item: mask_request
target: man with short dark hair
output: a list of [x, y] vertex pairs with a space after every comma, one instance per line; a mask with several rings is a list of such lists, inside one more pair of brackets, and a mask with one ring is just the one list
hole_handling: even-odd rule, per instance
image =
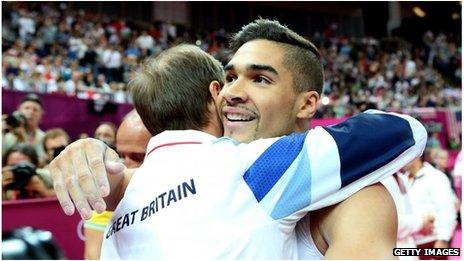
[[[278, 22], [261, 19], [247, 25], [232, 38], [231, 45], [234, 55], [225, 68], [224, 102], [219, 107], [221, 117], [223, 115], [224, 134], [242, 142], [249, 142], [256, 139], [274, 137], [296, 132], [308, 131], [309, 125], [308, 120], [314, 116], [317, 104], [322, 93], [323, 81], [323, 70], [318, 51], [311, 43], [287, 28], [282, 26]], [[230, 118], [231, 113], [240, 119]]]
[[[310, 42], [276, 21], [259, 19], [242, 28], [232, 39], [231, 46], [235, 54], [225, 67], [226, 75], [226, 83], [223, 89], [224, 103], [219, 107], [220, 115], [223, 116], [224, 135], [242, 142], [249, 142], [256, 139], [274, 137], [296, 132], [306, 131], [309, 127], [309, 121], [314, 116], [319, 99], [322, 94], [323, 80], [322, 65], [318, 51]], [[342, 203], [312, 212], [297, 225], [300, 258], [313, 259], [321, 258], [321, 254], [328, 258], [393, 258], [392, 251], [396, 242], [396, 217], [395, 206], [388, 192], [382, 185], [378, 184], [362, 190]], [[347, 149], [353, 151], [367, 141], [371, 134], [360, 129], [358, 133], [359, 137]], [[344, 160], [347, 165], [362, 166], [369, 158], [362, 158], [354, 153], [346, 153], [350, 156]], [[343, 164], [340, 172], [344, 171]], [[376, 145], [372, 144], [374, 150]], [[366, 248], [367, 243], [370, 247]]]

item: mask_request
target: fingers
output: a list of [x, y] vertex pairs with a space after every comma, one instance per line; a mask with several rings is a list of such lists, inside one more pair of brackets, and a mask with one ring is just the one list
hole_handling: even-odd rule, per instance
[[91, 209], [86, 197], [78, 184], [78, 183], [77, 179], [75, 175], [70, 175], [70, 176], [66, 178], [65, 182], [69, 192], [77, 210], [83, 219], [88, 220], [91, 216]]
[[76, 208], [83, 219], [87, 219], [91, 217], [91, 209], [93, 208], [99, 213], [103, 212], [106, 208], [106, 204], [102, 197], [109, 194], [110, 188], [103, 160], [107, 146], [102, 142], [95, 139], [88, 138], [74, 142], [61, 152], [59, 156], [52, 161], [50, 165], [54, 187], [57, 197], [63, 209], [67, 215], [72, 215]]
[[57, 197], [60, 204], [65, 214], [69, 216], [73, 214], [75, 210], [74, 205], [69, 196], [64, 180], [64, 176], [61, 170], [58, 166], [58, 162], [54, 160], [50, 163], [49, 168], [50, 169], [53, 182], [53, 186]]
[[95, 140], [91, 140], [95, 142], [90, 142], [85, 145], [85, 150], [86, 162], [85, 166], [88, 166], [95, 180], [96, 184], [96, 188], [98, 191], [100, 196], [106, 196], [109, 194], [110, 188], [107, 175], [107, 171], [105, 168], [104, 160], [104, 156], [106, 151], [111, 150], [102, 142]]
[[[74, 171], [73, 176], [69, 182], [68, 188], [71, 188], [70, 193], [73, 200], [82, 216], [87, 217], [87, 214], [91, 212], [89, 205], [99, 213], [103, 212], [105, 210], [106, 206], [101, 194], [99, 187], [103, 185], [108, 183], [103, 165], [103, 155], [87, 155], [91, 151], [95, 152], [97, 148], [89, 150], [88, 146], [81, 150], [74, 150], [73, 153], [72, 161], [74, 168], [69, 171]], [[97, 182], [97, 171], [100, 176], [100, 183]], [[81, 202], [84, 198], [85, 203]], [[77, 184], [73, 183], [77, 181]], [[80, 201], [76, 202], [76, 200]]]

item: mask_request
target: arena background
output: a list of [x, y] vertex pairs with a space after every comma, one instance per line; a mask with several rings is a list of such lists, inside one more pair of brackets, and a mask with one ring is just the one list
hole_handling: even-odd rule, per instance
[[[462, 3], [458, 2], [277, 2], [2, 2], [2, 114], [9, 115], [15, 110], [23, 97], [32, 92], [39, 96], [44, 106], [45, 114], [39, 126], [43, 130], [59, 127], [64, 129], [73, 140], [83, 136], [92, 136], [99, 123], [108, 121], [118, 125], [124, 115], [132, 109], [131, 101], [127, 94], [126, 84], [139, 62], [150, 55], [155, 55], [167, 48], [185, 42], [196, 44], [225, 64], [232, 54], [226, 45], [231, 32], [237, 32], [242, 26], [259, 17], [276, 19], [314, 42], [322, 53], [325, 70], [324, 97], [312, 126], [336, 123], [367, 108], [375, 107], [384, 110], [405, 112], [418, 117], [426, 126], [430, 135], [430, 146], [437, 146], [449, 151], [448, 170], [452, 169], [461, 145], [462, 68], [461, 64], [462, 40]], [[2, 201], [2, 234], [26, 225], [52, 232], [55, 242], [62, 251], [63, 257], [70, 259], [82, 259], [83, 244], [78, 215], [71, 218], [65, 217], [54, 199]], [[108, 67], [101, 59], [105, 51], [112, 48], [121, 55], [116, 67]], [[146, 49], [142, 47], [146, 42], [139, 40], [144, 31], [154, 40]], [[460, 225], [456, 231], [454, 246], [461, 246]], [[458, 197], [462, 197], [460, 175], [456, 185]], [[3, 244], [4, 252], [13, 245]]]

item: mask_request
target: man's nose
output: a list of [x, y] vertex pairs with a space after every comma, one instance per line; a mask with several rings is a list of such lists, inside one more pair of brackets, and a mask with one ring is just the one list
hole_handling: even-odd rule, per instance
[[34, 109], [26, 109], [25, 112], [25, 114], [30, 115], [34, 114], [35, 113]]
[[226, 100], [229, 105], [233, 105], [246, 102], [248, 99], [248, 94], [246, 89], [246, 85], [242, 80], [238, 79], [236, 81], [226, 87], [223, 88], [225, 88], [224, 92], [224, 96]]

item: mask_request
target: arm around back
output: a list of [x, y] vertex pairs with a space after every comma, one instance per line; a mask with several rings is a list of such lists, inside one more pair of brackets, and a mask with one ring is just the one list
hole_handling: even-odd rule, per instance
[[322, 212], [323, 221], [320, 224], [320, 230], [325, 237], [329, 247], [324, 256], [328, 259], [396, 259], [393, 255], [393, 248], [396, 247], [397, 227], [397, 221], [396, 208], [393, 200], [386, 189], [379, 183], [378, 183], [363, 189], [341, 203]]

